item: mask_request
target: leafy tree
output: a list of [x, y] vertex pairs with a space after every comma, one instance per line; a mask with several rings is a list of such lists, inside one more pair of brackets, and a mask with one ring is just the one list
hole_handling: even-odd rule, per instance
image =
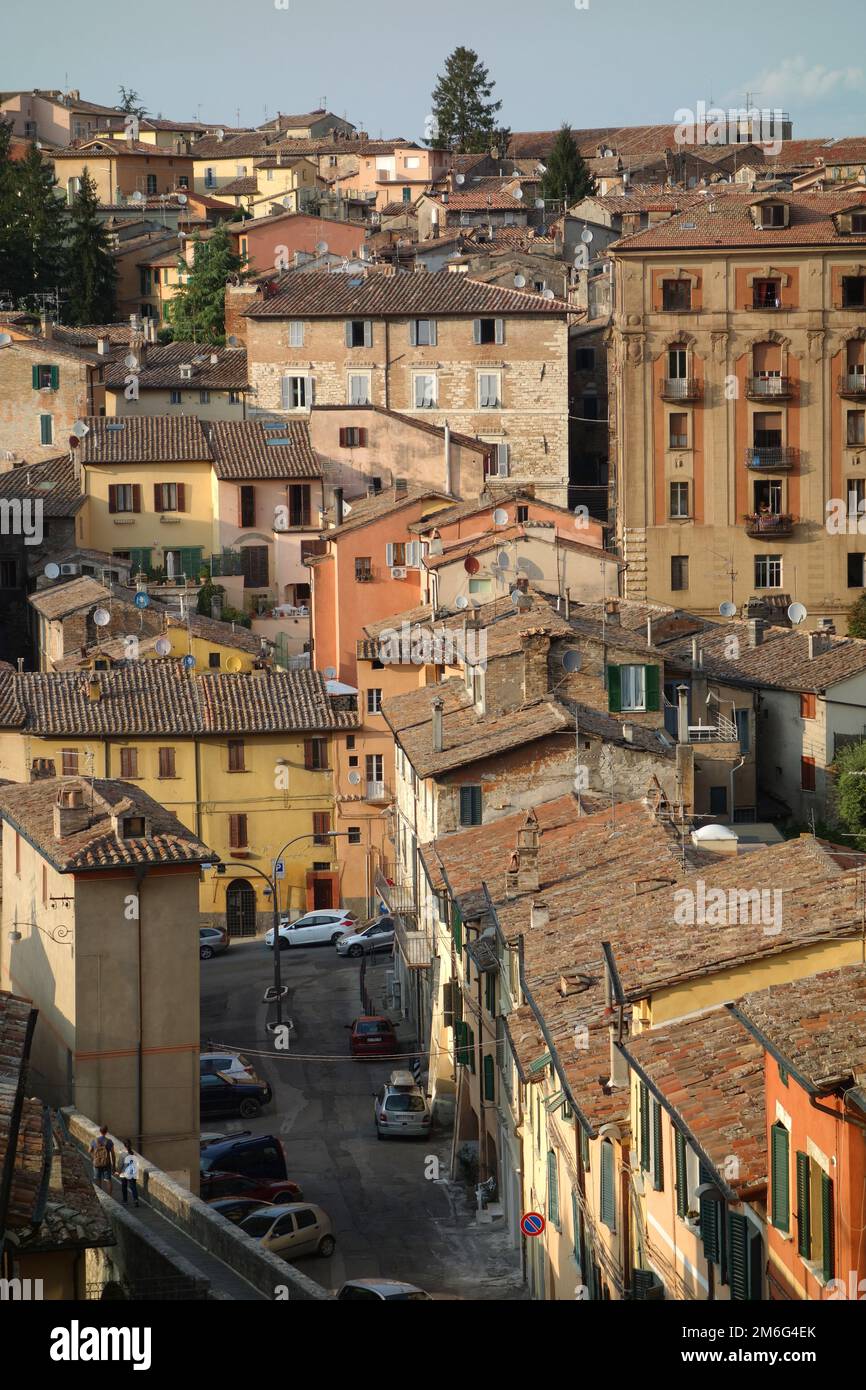
[[847, 831], [846, 842], [856, 849], [866, 849], [866, 740], [842, 747], [834, 758], [834, 765], [837, 777], [836, 786], [836, 815]]
[[70, 208], [71, 232], [68, 249], [69, 261], [68, 285], [69, 291], [68, 321], [73, 324], [109, 323], [114, 318], [117, 274], [105, 226], [98, 216], [99, 201], [95, 183], [85, 165], [81, 178], [81, 183]]
[[119, 89], [120, 97], [119, 109], [135, 115], [140, 119], [145, 116], [147, 109], [142, 103], [141, 95], [134, 89], [121, 85]]
[[848, 610], [847, 621], [849, 637], [866, 638], [866, 593], [863, 593]]
[[436, 122], [437, 135], [426, 142], [431, 145], [451, 149], [460, 153], [483, 153], [489, 149], [497, 130], [496, 116], [503, 103], [489, 100], [495, 83], [489, 79], [488, 70], [473, 50], [458, 46], [446, 60], [444, 74], [439, 75], [432, 97], [433, 111]]
[[546, 199], [562, 200], [569, 206], [597, 192], [596, 180], [589, 170], [577, 146], [570, 126], [565, 122], [556, 136], [556, 140], [545, 163], [546, 171], [542, 179], [542, 196]]
[[[220, 223], [205, 242], [198, 235], [194, 238], [193, 261], [186, 284], [180, 286], [170, 306], [171, 325], [175, 339], [223, 344], [225, 332], [225, 287], [231, 277], [247, 278], [243, 258], [232, 251], [227, 228]], [[181, 262], [185, 270], [187, 262]]]
[[25, 297], [58, 288], [65, 283], [66, 242], [69, 230], [67, 208], [54, 191], [57, 184], [50, 167], [43, 159], [35, 144], [31, 144], [24, 160], [18, 164], [16, 197], [17, 209], [17, 241], [16, 250], [23, 287], [21, 292]]

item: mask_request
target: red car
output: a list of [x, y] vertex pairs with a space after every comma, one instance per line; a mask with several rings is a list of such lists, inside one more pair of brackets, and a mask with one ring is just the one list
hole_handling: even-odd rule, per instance
[[347, 1026], [351, 1028], [350, 1039], [350, 1052], [353, 1058], [359, 1058], [383, 1056], [394, 1056], [398, 1050], [398, 1042], [394, 1026], [390, 1020], [383, 1016], [361, 1016]]
[[228, 1197], [240, 1197], [256, 1199], [262, 1202], [279, 1203], [300, 1201], [304, 1199], [300, 1187], [292, 1181], [249, 1177], [222, 1171], [200, 1173], [200, 1197], [207, 1202]]

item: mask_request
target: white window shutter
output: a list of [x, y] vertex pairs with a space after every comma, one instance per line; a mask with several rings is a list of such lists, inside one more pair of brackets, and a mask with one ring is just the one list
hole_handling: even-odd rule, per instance
[[498, 344], [503, 344], [505, 340], [505, 330], [504, 319], [498, 317], [495, 321], [495, 342]]
[[390, 543], [386, 543], [386, 563], [388, 567], [393, 566], [394, 560], [394, 544], [389, 542]]
[[372, 323], [369, 321], [364, 321], [363, 331], [364, 333], [364, 346], [368, 347], [372, 346]]
[[290, 381], [290, 376], [283, 376], [281, 379], [281, 405], [282, 409], [287, 410], [291, 408]]
[[410, 334], [410, 345], [415, 347], [418, 343], [418, 329], [417, 320], [412, 319], [409, 324]]
[[352, 346], [352, 321], [347, 321], [345, 325], [345, 343], [348, 348]]
[[429, 322], [430, 328], [430, 346], [437, 346], [437, 324], [435, 320], [431, 319]]
[[496, 447], [497, 471], [499, 476], [504, 477], [508, 476], [509, 472], [509, 458], [510, 446], [506, 443], [498, 443]]
[[480, 319], [475, 319], [473, 322], [473, 339], [475, 344], [480, 344], [481, 340], [481, 323]]
[[315, 404], [315, 379], [312, 377], [307, 377], [307, 403], [310, 407]]
[[419, 567], [420, 562], [419, 547], [419, 542], [413, 541], [407, 544], [406, 551], [406, 563], [408, 567], [415, 568]]

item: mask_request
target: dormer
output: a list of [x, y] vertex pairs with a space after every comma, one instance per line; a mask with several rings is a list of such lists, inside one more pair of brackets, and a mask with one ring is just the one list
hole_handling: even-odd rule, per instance
[[836, 230], [839, 235], [866, 235], [866, 201], [860, 205], [852, 206], [833, 214], [833, 219]]
[[193, 367], [191, 363], [181, 363], [179, 366], [179, 376], [181, 380], [191, 380], [193, 375]]
[[756, 230], [768, 230], [787, 227], [790, 225], [790, 204], [775, 196], [765, 198], [750, 205], [750, 215]]
[[111, 817], [112, 829], [118, 840], [123, 842], [138, 839], [149, 839], [151, 835], [151, 825], [148, 817], [140, 813], [131, 798], [125, 797], [112, 808]]

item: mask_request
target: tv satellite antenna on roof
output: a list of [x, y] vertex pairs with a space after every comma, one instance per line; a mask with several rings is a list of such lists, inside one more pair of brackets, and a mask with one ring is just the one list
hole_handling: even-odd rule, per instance
[[525, 286], [526, 282], [525, 277], [519, 273], [514, 275], [514, 284], [516, 288], [521, 289]]
[[724, 617], [728, 618], [736, 615], [736, 604], [729, 600], [722, 602], [719, 606], [719, 613]]
[[12, 338], [10, 334], [5, 332], [0, 334], [0, 346], [5, 346], [12, 342]]
[[545, 202], [543, 198], [540, 197], [535, 199], [535, 208], [539, 210], [543, 210], [545, 206]]
[[518, 200], [522, 200], [524, 196], [524, 192], [522, 188], [518, 186], [513, 192], [512, 196]]
[[241, 671], [242, 667], [242, 662], [240, 658], [234, 655], [233, 657], [229, 658], [226, 664], [228, 669], [229, 670], [234, 673]]
[[498, 507], [493, 512], [492, 520], [496, 526], [504, 526], [508, 524], [509, 518], [507, 511], [504, 508]]
[[550, 300], [555, 297], [553, 289], [547, 288], [542, 291], [542, 297], [548, 300]]
[[71, 433], [79, 439], [83, 439], [90, 432], [90, 428], [83, 420], [79, 419], [74, 424], [71, 429]]
[[178, 193], [176, 196], [176, 201], [181, 205], [185, 205], [188, 200], [187, 195], [183, 193]]
[[348, 782], [352, 785], [357, 785], [360, 783], [361, 777], [360, 773], [356, 770], [353, 770], [348, 773]]
[[108, 625], [112, 619], [109, 611], [101, 607], [97, 607], [93, 612], [92, 616], [94, 624], [98, 627], [104, 627]]
[[480, 563], [476, 557], [468, 554], [464, 560], [464, 569], [468, 575], [473, 575], [477, 574], [480, 568]]
[[60, 574], [60, 566], [53, 562], [49, 562], [44, 569], [44, 576], [52, 581], [58, 578]]
[[165, 637], [159, 637], [155, 643], [155, 650], [159, 656], [163, 656], [168, 655], [171, 650], [171, 643], [169, 639]]
[[801, 602], [792, 602], [787, 609], [787, 615], [793, 625], [798, 625], [804, 621], [807, 616], [807, 609]]
[[511, 563], [510, 558], [507, 551], [503, 550], [498, 553], [496, 562], [498, 567], [499, 568], [504, 570], [509, 568]]
[[577, 671], [581, 668], [582, 660], [582, 656], [579, 650], [573, 649], [568, 649], [563, 653], [562, 660], [563, 669], [568, 673], [573, 673]]
[[240, 341], [236, 335], [229, 335], [227, 339], [227, 345], [232, 348], [240, 347]]
[[327, 241], [321, 240], [316, 243], [315, 248], [316, 253], [320, 255], [327, 254], [329, 247]]
[[137, 203], [143, 202], [144, 198], [144, 194], [139, 190], [135, 190], [131, 195], [131, 200]]
[[326, 679], [335, 679], [337, 675], [337, 670], [332, 666], [324, 668], [323, 674]]
[[461, 594], [455, 598], [455, 607], [460, 610], [465, 610], [469, 605], [469, 600], [465, 595]]
[[465, 181], [465, 175], [462, 173], [457, 173], [455, 176], [455, 181], [458, 185], [462, 185]]
[[593, 233], [588, 227], [584, 227], [580, 235], [581, 241], [585, 244], [590, 244], [593, 240]]

